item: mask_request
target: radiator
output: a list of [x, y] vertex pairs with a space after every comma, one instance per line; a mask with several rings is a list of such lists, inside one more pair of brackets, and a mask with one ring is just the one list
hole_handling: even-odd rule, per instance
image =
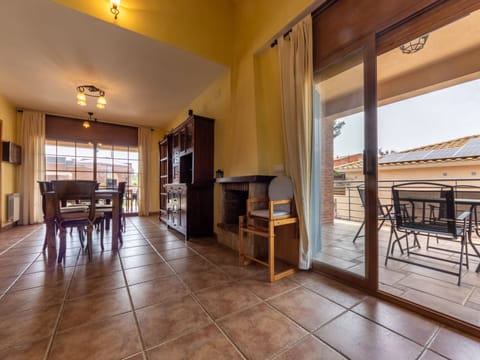
[[14, 222], [19, 220], [20, 218], [20, 194], [18, 193], [7, 194], [7, 221], [10, 222]]

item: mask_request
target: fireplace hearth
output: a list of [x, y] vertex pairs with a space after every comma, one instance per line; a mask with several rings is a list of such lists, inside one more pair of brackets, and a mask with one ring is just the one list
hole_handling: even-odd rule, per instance
[[263, 198], [267, 196], [267, 192], [268, 184], [274, 176], [266, 176], [254, 175], [252, 176], [245, 176], [217, 178], [216, 182], [220, 184], [222, 188], [220, 202], [220, 217], [221, 221], [217, 225], [217, 237], [218, 241], [234, 249], [237, 249], [238, 239], [238, 226], [239, 216], [246, 214], [246, 200], [249, 198]]

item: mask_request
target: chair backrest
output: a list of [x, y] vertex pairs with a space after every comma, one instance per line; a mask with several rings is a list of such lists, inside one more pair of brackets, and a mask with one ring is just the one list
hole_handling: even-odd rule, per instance
[[[460, 185], [455, 185], [455, 199], [465, 199], [480, 200], [480, 187], [472, 185]], [[466, 211], [471, 211], [471, 204], [458, 202], [456, 205], [456, 211], [458, 215]]]
[[[268, 189], [268, 196], [269, 200], [289, 200], [293, 199], [294, 193], [293, 188], [293, 184], [289, 176], [278, 176], [273, 178], [270, 183]], [[280, 211], [291, 212], [292, 210], [290, 204], [281, 204], [275, 206], [275, 211]]]
[[126, 188], [126, 182], [119, 182], [118, 187], [118, 191], [120, 195], [119, 194], [120, 200], [119, 209], [121, 213], [123, 210], [123, 204]]
[[[365, 192], [365, 188], [363, 184], [358, 186], [357, 187], [357, 188], [362, 207], [364, 208], [366, 207]], [[388, 215], [382, 206], [382, 205], [379, 198], [377, 196], [377, 214], [378, 216], [382, 216], [384, 217]]]
[[55, 180], [50, 183], [52, 183], [52, 190], [56, 193], [57, 197], [60, 202], [64, 202], [70, 200], [85, 200], [89, 201], [90, 209], [90, 218], [95, 218], [95, 190], [97, 186], [97, 182], [92, 180]]
[[[456, 237], [455, 192], [452, 186], [441, 184], [421, 182], [411, 182], [392, 186], [392, 197], [393, 201], [395, 222], [398, 230], [407, 228], [429, 231], [435, 229], [435, 232], [448, 234]], [[438, 209], [440, 216], [431, 216], [433, 209]]]
[[44, 217], [45, 217], [46, 213], [46, 204], [45, 193], [51, 191], [52, 191], [52, 184], [48, 181], [38, 181], [40, 193], [42, 197], [42, 209]]

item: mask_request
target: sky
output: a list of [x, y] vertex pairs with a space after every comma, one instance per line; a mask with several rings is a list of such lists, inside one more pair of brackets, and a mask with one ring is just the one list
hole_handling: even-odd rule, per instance
[[[383, 150], [401, 151], [467, 136], [480, 134], [480, 80], [475, 80], [402, 101], [383, 106], [378, 109], [378, 146]], [[339, 136], [334, 141], [334, 158], [363, 152], [363, 114], [355, 114], [342, 119], [345, 123]]]

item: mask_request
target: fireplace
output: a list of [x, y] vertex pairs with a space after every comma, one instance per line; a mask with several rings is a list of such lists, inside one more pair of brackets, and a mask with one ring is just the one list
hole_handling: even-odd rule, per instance
[[221, 222], [217, 224], [217, 237], [218, 241], [234, 249], [237, 249], [238, 239], [238, 226], [239, 216], [246, 214], [246, 200], [249, 198], [262, 198], [267, 197], [267, 192], [268, 184], [274, 176], [267, 176], [253, 175], [251, 176], [225, 177], [216, 179], [217, 183], [221, 184], [222, 189], [220, 199], [220, 216]]

